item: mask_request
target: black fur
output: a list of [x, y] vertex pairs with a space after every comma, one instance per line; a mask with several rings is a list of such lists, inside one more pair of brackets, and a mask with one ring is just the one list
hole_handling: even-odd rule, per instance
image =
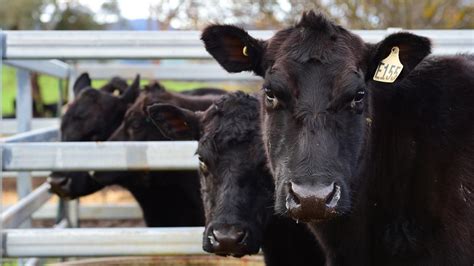
[[[239, 92], [235, 92], [223, 97], [218, 100], [204, 112], [195, 113], [174, 106], [159, 104], [149, 107], [150, 117], [160, 118], [157, 124], [167, 136], [181, 138], [182, 134], [173, 129], [176, 125], [181, 128], [176, 120], [181, 118], [181, 122], [190, 125], [187, 136], [194, 136], [199, 142], [197, 154], [206, 166], [200, 170], [202, 193], [206, 217], [206, 228], [203, 238], [203, 250], [221, 255], [231, 255], [239, 257], [248, 254], [255, 254], [261, 247], [264, 253], [266, 265], [322, 265], [324, 260], [321, 250], [305, 226], [296, 223], [290, 219], [273, 214], [272, 208], [274, 187], [272, 182], [272, 178], [266, 165], [266, 160], [261, 139], [258, 109], [259, 104], [256, 98]], [[244, 244], [227, 251], [216, 250], [212, 243], [213, 230], [223, 226], [233, 226], [245, 232]], [[164, 125], [168, 121], [169, 125]]]
[[[276, 211], [306, 220], [324, 248], [328, 265], [472, 265], [474, 261], [474, 144], [474, 63], [473, 56], [461, 55], [440, 57], [427, 56], [430, 52], [429, 39], [407, 33], [394, 34], [377, 44], [366, 44], [360, 38], [318, 14], [307, 12], [296, 26], [278, 32], [262, 45], [261, 65], [264, 69], [265, 88], [262, 103], [263, 139], [276, 186]], [[297, 184], [310, 190], [335, 183], [341, 188], [341, 197], [331, 214], [324, 205], [315, 205], [304, 212], [293, 212], [285, 206], [291, 191], [288, 184]], [[394, 45], [399, 47], [403, 71], [394, 83], [382, 83], [372, 80], [377, 65]]]
[[[161, 171], [157, 172], [139, 171], [131, 172], [118, 171], [114, 172], [96, 172], [92, 177], [87, 173], [69, 174], [64, 179], [64, 173], [55, 173], [52, 182], [56, 181], [55, 192], [62, 197], [74, 198], [88, 195], [110, 185], [119, 185], [130, 191], [137, 201], [142, 209], [146, 224], [151, 227], [166, 226], [195, 226], [202, 225], [204, 217], [200, 199], [199, 182], [196, 171]], [[115, 133], [109, 133], [108, 141], [151, 141], [164, 140], [168, 139], [158, 132], [147, 115], [146, 108], [150, 104], [160, 102], [167, 102], [188, 107], [197, 110], [205, 110], [211, 103], [215, 94], [222, 94], [222, 90], [216, 89], [202, 88], [189, 91], [187, 95], [183, 95], [166, 91], [158, 82], [154, 82], [144, 88], [135, 102], [122, 117], [120, 126], [114, 126]], [[71, 122], [76, 123], [81, 122], [74, 120]], [[192, 96], [197, 94], [205, 96]]]

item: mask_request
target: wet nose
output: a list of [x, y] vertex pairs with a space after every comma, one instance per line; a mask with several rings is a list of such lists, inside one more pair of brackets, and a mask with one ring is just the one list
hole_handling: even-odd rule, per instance
[[247, 233], [244, 229], [238, 226], [232, 225], [221, 225], [212, 229], [209, 238], [213, 248], [213, 252], [219, 255], [231, 255], [238, 254], [242, 253], [242, 250], [245, 245], [244, 240]]
[[60, 174], [53, 173], [50, 177], [48, 177], [47, 181], [50, 185], [50, 192], [51, 192], [57, 195], [62, 198], [68, 198], [70, 195], [68, 188], [69, 184], [71, 181], [69, 178], [65, 177]]
[[303, 185], [290, 182], [288, 184], [288, 192], [286, 200], [286, 206], [289, 213], [294, 219], [306, 221], [318, 220], [322, 220], [333, 217], [336, 213], [336, 208], [341, 196], [341, 187], [334, 182], [328, 185], [324, 185], [320, 184], [316, 185]]

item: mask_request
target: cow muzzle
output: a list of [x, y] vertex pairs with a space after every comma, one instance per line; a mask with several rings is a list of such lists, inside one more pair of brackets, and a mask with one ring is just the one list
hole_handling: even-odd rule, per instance
[[206, 230], [206, 236], [210, 243], [210, 247], [204, 249], [207, 251], [221, 256], [228, 256], [241, 257], [245, 255], [249, 255], [257, 252], [249, 251], [249, 246], [247, 242], [248, 234], [247, 230], [237, 225], [220, 224], [211, 227]]
[[341, 187], [335, 181], [328, 185], [319, 184], [317, 185], [302, 185], [291, 182], [288, 183], [286, 202], [286, 207], [289, 214], [294, 220], [311, 221], [317, 221], [326, 220], [331, 218], [337, 216], [337, 207], [341, 198]]

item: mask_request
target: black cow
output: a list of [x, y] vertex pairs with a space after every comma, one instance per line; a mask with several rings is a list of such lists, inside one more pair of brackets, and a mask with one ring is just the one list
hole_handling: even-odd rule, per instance
[[130, 87], [125, 90], [119, 97], [112, 93], [115, 89], [112, 82], [106, 85], [100, 91], [91, 87], [91, 81], [87, 73], [83, 73], [76, 81], [73, 87], [76, 96], [73, 102], [69, 106], [61, 121], [61, 135], [62, 141], [104, 141], [111, 135], [120, 124], [129, 105], [133, 104], [140, 91], [139, 85], [140, 79], [138, 74]]
[[[204, 217], [200, 197], [199, 181], [196, 171], [130, 171], [111, 171], [109, 172], [97, 172], [92, 176], [84, 176], [80, 178], [69, 179], [67, 183], [61, 187], [60, 191], [71, 198], [88, 195], [110, 185], [118, 185], [130, 191], [141, 207], [147, 226], [155, 227], [162, 226], [195, 226], [202, 225]], [[122, 123], [107, 141], [148, 141], [167, 140], [152, 124], [148, 118], [146, 111], [148, 105], [159, 102], [177, 104], [193, 110], [205, 110], [217, 96], [213, 95], [195, 96], [191, 94], [200, 94], [207, 89], [196, 89], [193, 93], [183, 94], [166, 91], [159, 83], [155, 82], [144, 88], [133, 105], [129, 107], [123, 119]], [[223, 91], [214, 89], [207, 93], [219, 94]]]
[[[82, 73], [75, 82], [73, 87], [76, 98], [69, 107], [62, 120], [61, 127], [61, 133], [62, 141], [104, 141], [108, 139], [112, 133], [116, 131], [119, 126], [123, 121], [127, 109], [136, 101], [138, 96], [143, 94], [143, 98], [149, 99], [153, 97], [147, 95], [155, 94], [159, 91], [163, 98], [174, 100], [174, 98], [180, 98], [177, 93], [168, 92], [164, 93], [165, 90], [159, 83], [155, 82], [141, 93], [139, 86], [140, 80], [138, 74], [133, 84], [127, 89], [123, 89], [127, 82], [118, 77], [114, 77], [105, 86], [98, 90], [91, 87], [91, 79], [87, 73]], [[91, 194], [102, 189], [104, 186], [94, 180], [88, 172], [53, 172], [49, 181], [51, 187], [51, 191], [63, 198], [72, 199]], [[191, 95], [220, 95], [227, 92], [224, 90], [213, 88], [196, 88], [198, 89], [188, 90], [182, 94]], [[114, 95], [114, 91], [118, 91], [120, 95]], [[207, 106], [202, 107], [204, 110]]]
[[[108, 83], [98, 90], [91, 87], [91, 80], [88, 73], [82, 73], [74, 83], [73, 88], [75, 99], [69, 106], [61, 121], [61, 141], [103, 141], [107, 139], [121, 123], [128, 106], [134, 102], [140, 92], [139, 83], [140, 80], [138, 75], [129, 88], [126, 81], [118, 77], [112, 78]], [[102, 187], [92, 180], [88, 172], [53, 172], [49, 178], [49, 182], [51, 186], [51, 191], [64, 198], [75, 198], [84, 194], [89, 194], [98, 190]], [[114, 95], [117, 90], [119, 95]], [[72, 183], [74, 179], [74, 186]]]
[[295, 26], [279, 31], [268, 41], [255, 40], [242, 29], [232, 26], [210, 26], [202, 34], [207, 49], [222, 66], [230, 72], [251, 71], [264, 78], [263, 95], [263, 138], [270, 167], [276, 183], [276, 211], [307, 222], [323, 246], [330, 265], [473, 265], [474, 258], [474, 57], [465, 55], [445, 56], [430, 56], [430, 41], [426, 38], [405, 32], [392, 34], [377, 44], [367, 44], [354, 34], [328, 20], [323, 16], [308, 11]]
[[[93, 179], [104, 186], [117, 184], [130, 191], [142, 208], [146, 224], [153, 227], [160, 226], [196, 226], [204, 224], [204, 215], [200, 195], [200, 188], [199, 179], [196, 171], [156, 171], [144, 172], [138, 171], [132, 172], [117, 171], [113, 172], [95, 172]], [[213, 94], [197, 96], [166, 91], [159, 83], [155, 83], [146, 87], [144, 91], [126, 113], [123, 122], [107, 141], [150, 141], [169, 140], [157, 130], [148, 117], [147, 106], [156, 103], [168, 103], [197, 111], [207, 109], [221, 91], [207, 91]]]
[[173, 139], [183, 139], [192, 138], [199, 141], [197, 153], [200, 161], [201, 195], [203, 199], [206, 219], [206, 227], [203, 239], [203, 250], [223, 256], [232, 255], [238, 257], [257, 253], [262, 246], [266, 265], [322, 265], [324, 261], [323, 255], [315, 239], [304, 225], [296, 224], [293, 220], [275, 215], [272, 210], [274, 190], [272, 177], [268, 169], [260, 133], [259, 104], [256, 98], [240, 92], [236, 92], [220, 98], [204, 112], [197, 112], [166, 104], [156, 104], [148, 108], [150, 116], [162, 133]]

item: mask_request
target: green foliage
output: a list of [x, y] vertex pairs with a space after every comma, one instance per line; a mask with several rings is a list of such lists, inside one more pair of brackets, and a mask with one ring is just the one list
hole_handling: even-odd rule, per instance
[[59, 20], [54, 28], [56, 30], [100, 30], [104, 28], [104, 25], [99, 24], [95, 21], [92, 13], [87, 9], [79, 5], [68, 5], [66, 9], [61, 13]]

